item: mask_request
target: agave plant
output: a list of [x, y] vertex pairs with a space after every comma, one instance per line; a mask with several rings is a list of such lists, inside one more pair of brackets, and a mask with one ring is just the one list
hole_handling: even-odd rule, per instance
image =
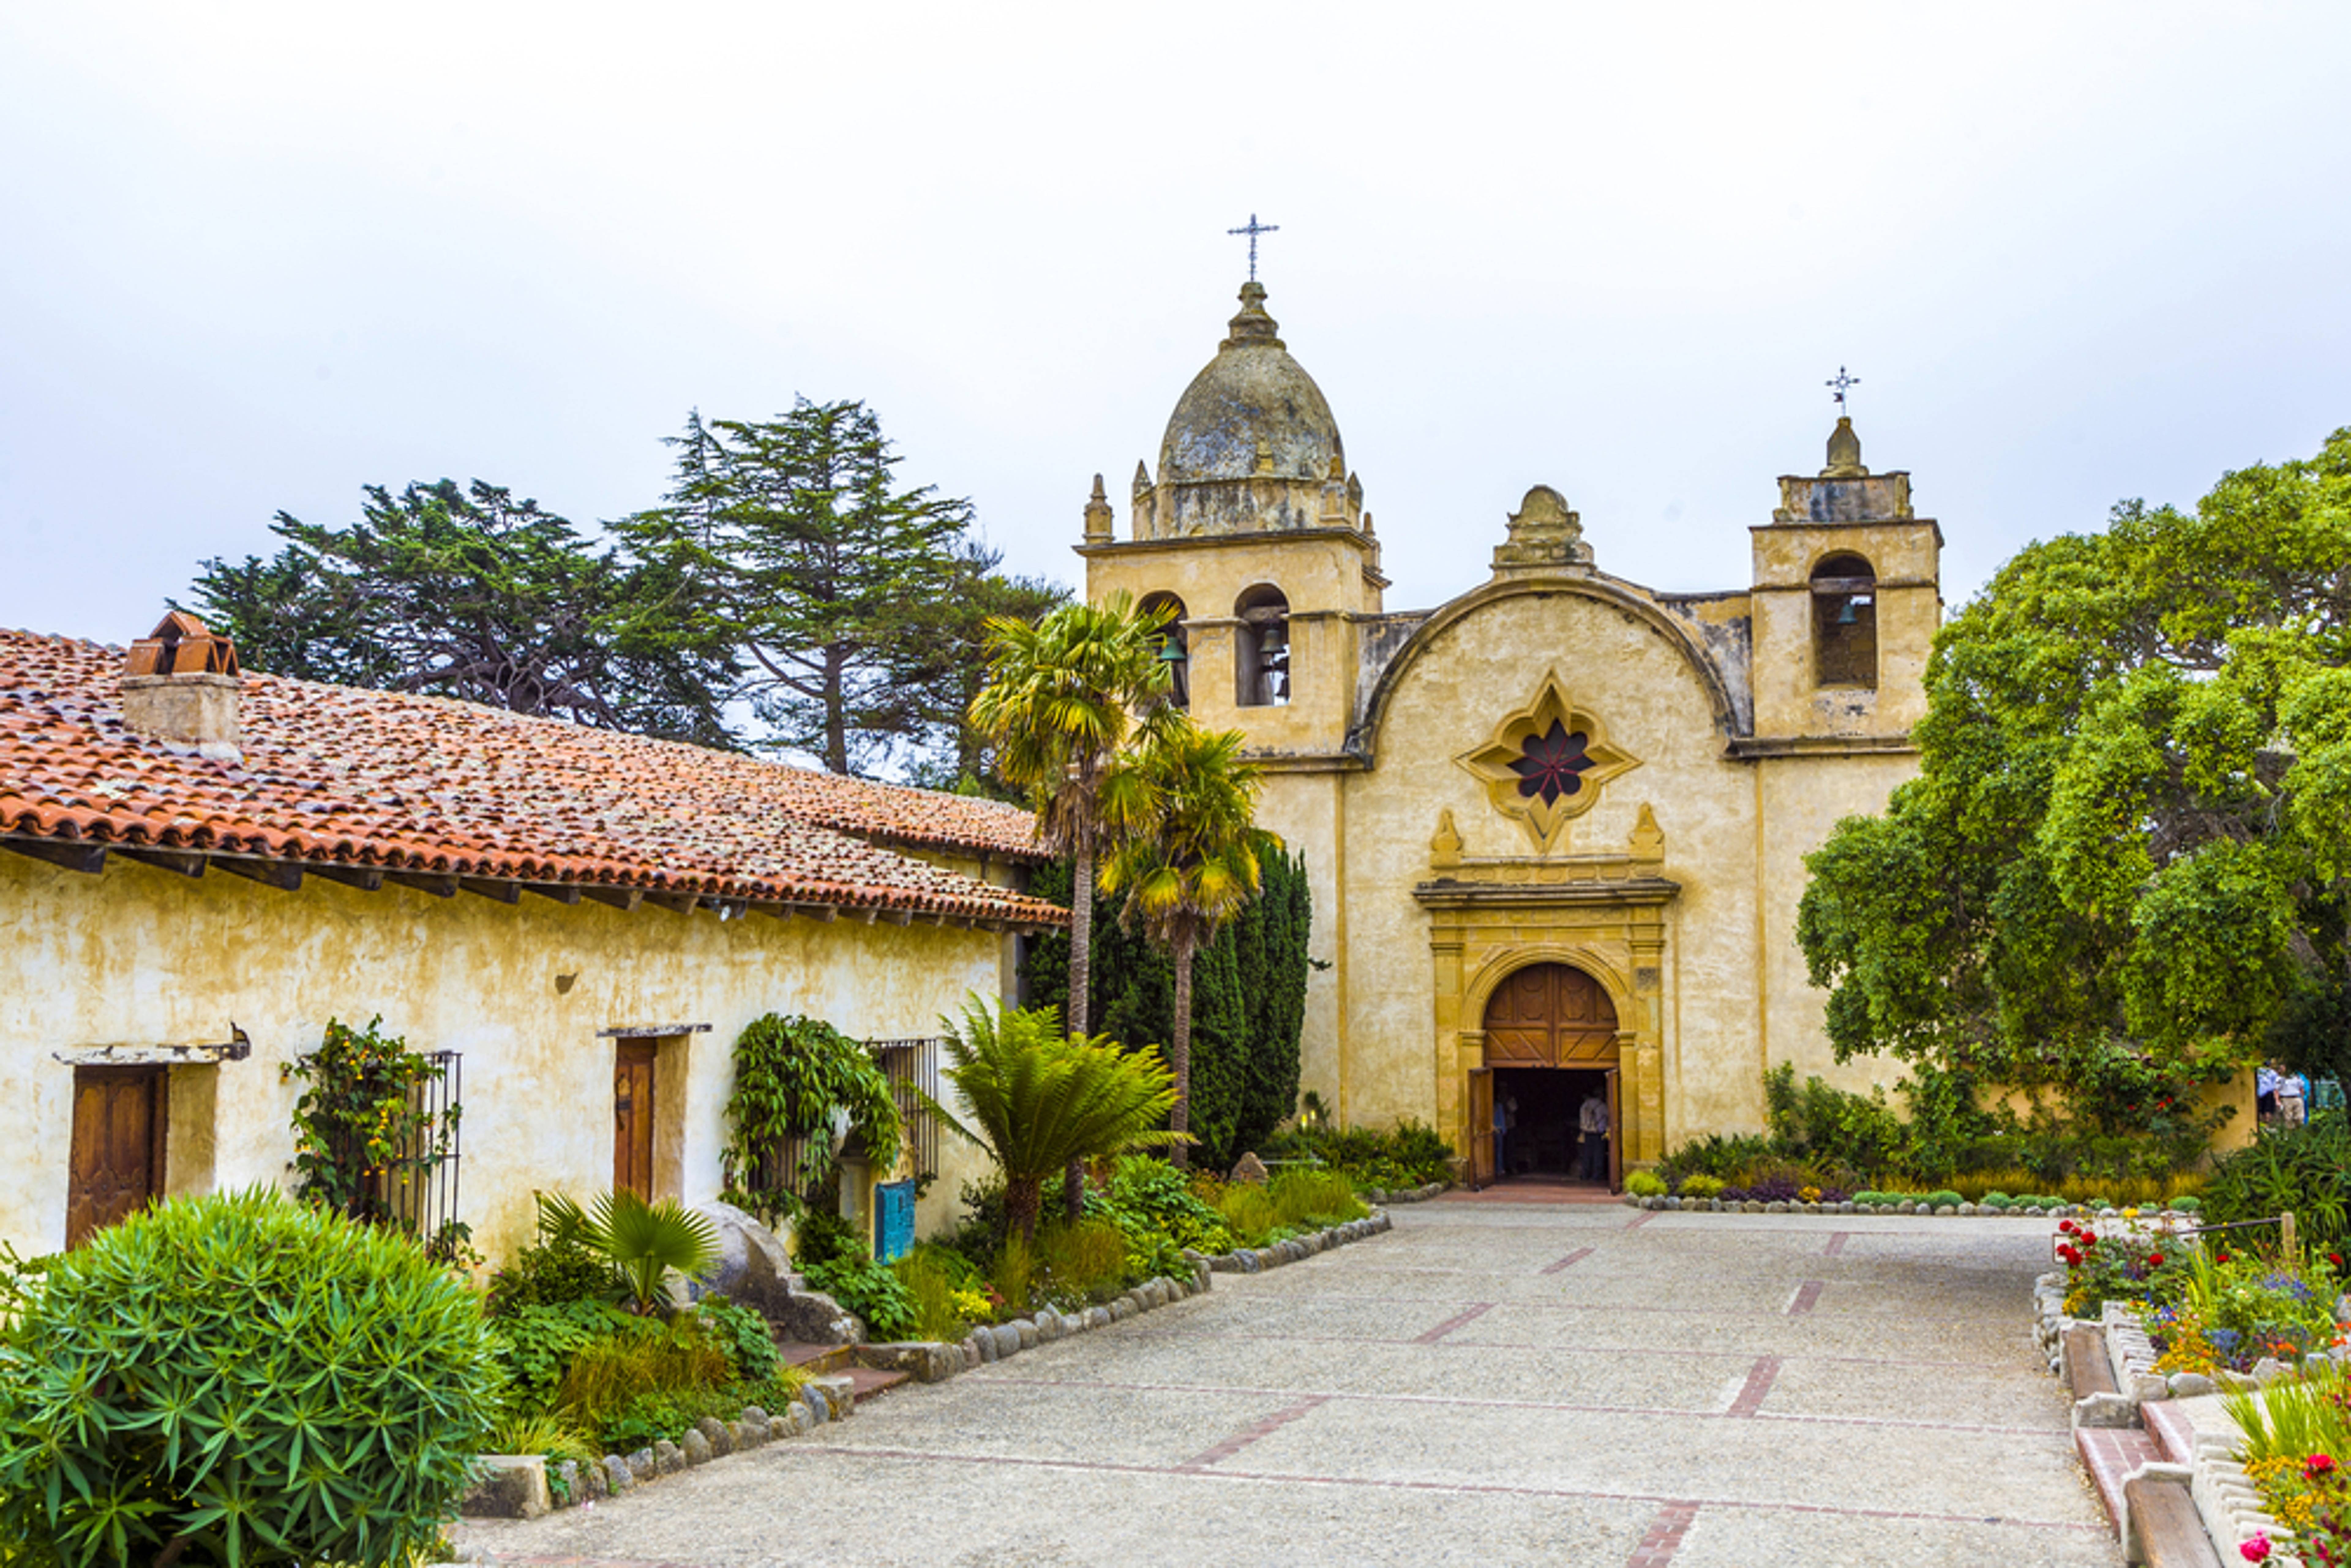
[[1175, 1078], [1155, 1051], [1125, 1051], [1107, 1037], [1062, 1036], [1051, 1009], [1008, 1009], [997, 1017], [975, 998], [966, 1009], [961, 1028], [945, 1019], [949, 1066], [946, 1073], [969, 1108], [975, 1129], [941, 1112], [954, 1130], [987, 1149], [1006, 1175], [1008, 1223], [1026, 1243], [1035, 1239], [1042, 1183], [1067, 1165], [1143, 1148], [1184, 1144], [1186, 1135], [1158, 1126], [1176, 1102]]
[[632, 1310], [641, 1315], [652, 1313], [662, 1298], [664, 1279], [670, 1270], [690, 1276], [705, 1271], [716, 1259], [719, 1244], [716, 1228], [707, 1217], [685, 1208], [672, 1197], [653, 1205], [630, 1190], [603, 1193], [587, 1211], [562, 1195], [541, 1196], [542, 1225], [551, 1237], [572, 1238], [608, 1260], [631, 1296]]

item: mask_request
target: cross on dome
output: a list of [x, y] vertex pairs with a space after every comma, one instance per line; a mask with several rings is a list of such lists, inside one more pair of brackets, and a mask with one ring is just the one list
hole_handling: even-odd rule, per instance
[[1279, 225], [1261, 225], [1256, 214], [1252, 212], [1248, 225], [1228, 229], [1228, 234], [1234, 235], [1247, 235], [1249, 242], [1249, 277], [1252, 282], [1257, 278], [1258, 244], [1259, 235], [1279, 231]]

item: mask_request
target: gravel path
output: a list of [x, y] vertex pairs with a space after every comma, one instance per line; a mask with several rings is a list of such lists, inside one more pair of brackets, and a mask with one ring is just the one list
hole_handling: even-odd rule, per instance
[[2064, 1400], [2031, 1350], [2030, 1280], [2047, 1260], [2043, 1228], [2005, 1219], [1683, 1216], [1607, 1206], [1503, 1201], [1501, 1193], [1396, 1208], [1394, 1233], [1259, 1276], [1217, 1275], [1211, 1293], [927, 1387], [908, 1386], [808, 1436], [653, 1483], [630, 1498], [527, 1523], [469, 1523], [459, 1538], [506, 1563], [752, 1567], [765, 1564], [897, 1565], [1561, 1563], [1690, 1568], [1926, 1564], [2116, 1568], [2122, 1561], [2074, 1459]]

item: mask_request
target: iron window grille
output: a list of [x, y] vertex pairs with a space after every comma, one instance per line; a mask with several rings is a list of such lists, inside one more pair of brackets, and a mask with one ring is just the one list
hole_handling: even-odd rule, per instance
[[[444, 1050], [425, 1056], [434, 1071], [411, 1086], [408, 1100], [416, 1123], [360, 1194], [353, 1218], [402, 1231], [431, 1246], [441, 1239], [458, 1214], [462, 1112], [462, 1053]], [[345, 1171], [363, 1170], [369, 1162], [365, 1135], [359, 1130], [343, 1130], [330, 1140], [328, 1152], [334, 1166]]]

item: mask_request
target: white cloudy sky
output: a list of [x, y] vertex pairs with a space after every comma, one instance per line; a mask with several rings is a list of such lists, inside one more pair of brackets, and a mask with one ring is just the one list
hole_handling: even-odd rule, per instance
[[2351, 415], [2346, 241], [2351, 237], [2351, 5], [63, 5], [0, 1], [0, 622], [122, 641], [143, 631], [204, 556], [269, 549], [272, 514], [348, 520], [366, 482], [485, 476], [584, 522], [651, 503], [684, 413], [757, 418], [807, 397], [867, 399], [919, 479], [971, 497], [1012, 567], [1067, 580], [1090, 475], [1123, 484], [1223, 330], [1243, 262], [1226, 229], [1254, 212], [1277, 224], [1262, 268], [1287, 340], [1329, 393], [1384, 539], [1395, 608], [1431, 603], [1478, 581], [1506, 511], [1536, 481], [1567, 493], [1607, 570], [1671, 589], [1743, 584], [1747, 526], [1767, 519], [1777, 474], [1817, 468], [1839, 364], [1863, 377], [1854, 405], [1873, 466], [1910, 468], [1920, 509], [1943, 520], [1954, 603], [2028, 538], [2096, 525], [2119, 497], [2191, 501], [2225, 468], [2306, 454]]

